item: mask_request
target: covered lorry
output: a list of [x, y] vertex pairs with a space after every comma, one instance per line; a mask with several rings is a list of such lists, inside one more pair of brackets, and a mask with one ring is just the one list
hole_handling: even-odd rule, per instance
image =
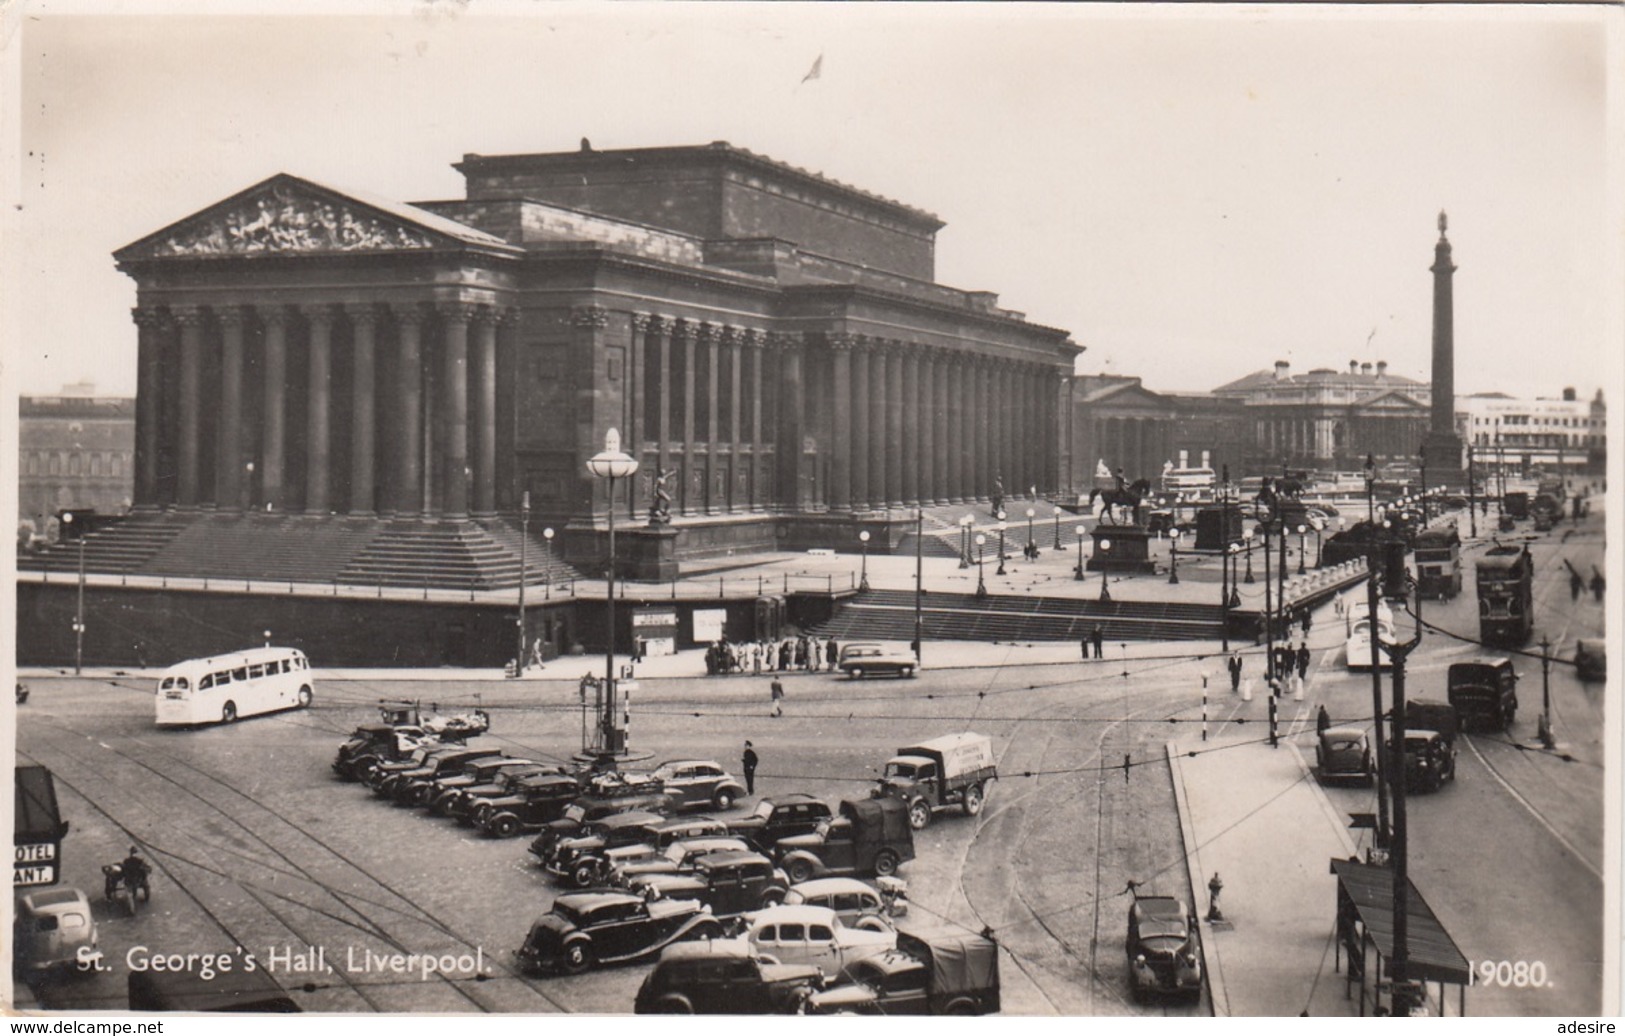
[[814, 832], [786, 837], [777, 841], [778, 863], [793, 884], [828, 875], [870, 874], [889, 876], [895, 873], [901, 863], [915, 858], [913, 839], [907, 806], [901, 801], [890, 797], [841, 802], [838, 815], [821, 822]]
[[957, 805], [972, 817], [981, 811], [989, 783], [996, 779], [996, 762], [990, 737], [975, 733], [958, 733], [901, 748], [886, 764], [875, 797], [897, 798], [907, 805], [910, 825], [916, 830], [926, 828], [934, 812]]
[[[1447, 680], [1448, 699], [1464, 725], [1475, 725], [1484, 730], [1505, 731], [1511, 727], [1518, 707], [1516, 688], [1518, 677], [1509, 658], [1485, 656], [1450, 664]], [[1414, 718], [1410, 718], [1407, 725], [1414, 726]]]
[[897, 948], [847, 964], [833, 986], [812, 994], [806, 1002], [807, 1013], [974, 1015], [999, 1013], [1000, 987], [997, 944], [990, 937], [952, 926], [898, 930]]

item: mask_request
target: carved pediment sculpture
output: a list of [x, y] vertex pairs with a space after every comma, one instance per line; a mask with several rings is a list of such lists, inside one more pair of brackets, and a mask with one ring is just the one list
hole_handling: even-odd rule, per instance
[[427, 233], [406, 224], [374, 215], [356, 206], [300, 190], [287, 183], [273, 183], [193, 222], [183, 224], [153, 243], [153, 253], [158, 256], [199, 256], [379, 250], [426, 249], [436, 243]]

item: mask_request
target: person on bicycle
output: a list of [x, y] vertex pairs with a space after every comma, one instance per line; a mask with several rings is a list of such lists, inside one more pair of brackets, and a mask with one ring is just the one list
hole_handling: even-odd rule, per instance
[[122, 880], [127, 888], [133, 890], [147, 885], [150, 869], [145, 860], [139, 854], [137, 846], [131, 846], [129, 854], [120, 864]]

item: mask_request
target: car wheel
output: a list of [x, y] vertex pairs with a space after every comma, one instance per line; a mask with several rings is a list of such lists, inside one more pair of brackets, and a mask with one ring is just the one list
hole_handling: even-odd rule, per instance
[[578, 974], [588, 969], [593, 964], [593, 955], [591, 947], [585, 939], [579, 939], [569, 943], [564, 947], [561, 962], [563, 970], [571, 974]]
[[874, 915], [867, 915], [854, 922], [853, 927], [859, 930], [878, 932], [889, 932], [895, 929], [884, 918]]
[[984, 796], [983, 788], [979, 783], [966, 789], [963, 804], [964, 813], [969, 816], [976, 816], [982, 811]]
[[785, 897], [785, 890], [775, 888], [771, 888], [764, 891], [761, 896], [760, 901], [764, 908], [781, 905]]
[[669, 994], [659, 998], [653, 1003], [650, 1013], [659, 1014], [691, 1014], [695, 1013], [692, 1005], [687, 998], [673, 994]]
[[593, 860], [586, 860], [578, 864], [572, 872], [571, 879], [576, 888], [583, 889], [590, 887], [594, 884], [597, 874], [597, 867]]
[[814, 870], [810, 862], [802, 859], [797, 859], [789, 864], [786, 869], [787, 875], [793, 884], [799, 884], [812, 879]]
[[958, 1016], [968, 1016], [977, 1014], [974, 1001], [967, 999], [959, 999], [950, 1003], [943, 1012], [945, 1015]]
[[705, 919], [695, 924], [690, 930], [687, 936], [696, 939], [711, 940], [723, 938], [724, 934], [723, 927], [720, 921], [715, 919]]
[[221, 722], [228, 724], [233, 723], [237, 720], [238, 716], [237, 708], [234, 702], [229, 701], [222, 707]]
[[715, 795], [713, 799], [713, 804], [716, 809], [720, 811], [728, 810], [733, 804], [735, 796], [731, 791], [725, 790], [719, 790]]
[[910, 666], [906, 666], [901, 669], [900, 673], [903, 678], [912, 678], [914, 675], [914, 668]]
[[510, 815], [503, 815], [495, 818], [489, 825], [489, 829], [494, 836], [504, 838], [514, 835], [518, 829], [518, 819]]
[[876, 855], [874, 862], [874, 870], [877, 875], [883, 877], [892, 875], [896, 873], [899, 863], [897, 855], [889, 850], [884, 850]]
[[864, 670], [860, 667], [852, 667], [849, 671], [851, 678], [856, 679], [861, 679], [864, 674]]
[[311, 690], [308, 686], [302, 686], [298, 693], [298, 705], [302, 708], [309, 708], [313, 700], [313, 694]]
[[931, 810], [928, 804], [923, 800], [918, 800], [910, 805], [908, 814], [910, 826], [914, 830], [924, 830], [931, 821]]

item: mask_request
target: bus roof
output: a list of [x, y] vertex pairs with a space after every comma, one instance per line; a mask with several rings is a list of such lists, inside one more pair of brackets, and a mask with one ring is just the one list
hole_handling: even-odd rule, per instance
[[233, 668], [292, 656], [303, 657], [303, 653], [297, 649], [284, 647], [261, 647], [246, 649], [236, 653], [187, 660], [173, 664], [165, 670], [166, 673], [208, 669]]

